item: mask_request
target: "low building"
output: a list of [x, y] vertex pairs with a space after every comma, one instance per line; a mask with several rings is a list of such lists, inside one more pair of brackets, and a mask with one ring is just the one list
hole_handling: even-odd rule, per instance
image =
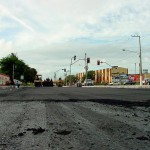
[[[122, 75], [126, 75], [128, 74], [128, 70], [129, 69], [116, 66], [111, 67], [113, 68], [109, 68], [98, 70], [95, 71], [95, 81], [93, 82], [98, 83], [108, 83], [112, 82], [112, 78], [114, 77], [118, 78], [116, 77]], [[81, 80], [85, 73], [77, 73], [78, 80]]]
[[0, 73], [0, 85], [5, 85], [10, 82], [10, 77], [7, 75]]
[[127, 75], [128, 73], [128, 68], [124, 68], [116, 66], [112, 66], [111, 72], [112, 76], [114, 76]]
[[150, 79], [150, 73], [145, 73], [144, 76], [145, 79]]
[[98, 70], [95, 71], [95, 83], [108, 83], [112, 82], [112, 79], [115, 78], [119, 77], [121, 75], [127, 75], [128, 73], [128, 69], [126, 68], [124, 68], [116, 66], [112, 66], [112, 68], [109, 68]]

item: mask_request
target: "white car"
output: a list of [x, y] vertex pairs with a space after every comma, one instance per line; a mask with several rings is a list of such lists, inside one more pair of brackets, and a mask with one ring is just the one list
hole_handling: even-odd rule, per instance
[[83, 84], [85, 86], [93, 86], [94, 84], [92, 80], [91, 79], [87, 79], [86, 81], [86, 78]]

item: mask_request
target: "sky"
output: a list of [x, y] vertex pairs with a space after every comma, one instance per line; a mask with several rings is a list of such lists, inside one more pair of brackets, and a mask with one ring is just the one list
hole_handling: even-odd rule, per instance
[[[85, 62], [81, 59], [85, 59], [85, 53], [90, 59], [90, 63], [88, 64], [89, 70], [97, 70], [106, 68], [110, 68], [110, 66], [116, 66], [128, 68], [130, 73], [139, 73], [139, 54], [140, 50], [138, 37], [133, 37], [130, 35], [137, 35], [141, 37], [142, 63], [142, 68], [146, 69], [150, 72], [150, 10], [150, 0], [74, 0], [0, 0], [0, 59], [7, 56], [12, 53], [14, 53], [27, 64], [31, 67], [35, 68], [38, 72], [38, 73], [43, 75], [43, 78], [54, 78], [54, 72], [57, 72], [57, 78], [60, 77], [64, 78], [64, 72], [62, 69], [66, 69], [68, 74], [69, 74], [71, 59], [75, 54], [78, 61], [71, 66], [71, 72], [74, 74], [86, 71], [84, 70]], [[106, 62], [97, 67], [97, 60]], [[74, 62], [73, 58], [71, 62]], [[122, 51], [124, 49], [127, 51]]]

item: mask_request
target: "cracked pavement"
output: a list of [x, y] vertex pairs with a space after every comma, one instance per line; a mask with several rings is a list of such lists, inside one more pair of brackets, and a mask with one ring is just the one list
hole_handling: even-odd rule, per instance
[[55, 87], [51, 88], [48, 87], [44, 88], [26, 88], [14, 89], [0, 90], [0, 150], [49, 150], [65, 150], [69, 149], [76, 150], [133, 150], [141, 149], [148, 150], [150, 146], [150, 94], [149, 89], [137, 89], [93, 88], [59, 88]]

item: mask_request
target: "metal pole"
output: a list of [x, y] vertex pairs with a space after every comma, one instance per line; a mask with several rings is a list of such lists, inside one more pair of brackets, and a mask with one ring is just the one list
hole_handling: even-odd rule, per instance
[[136, 62], [135, 64], [135, 75], [136, 73]]
[[134, 36], [136, 35], [132, 36], [133, 37], [138, 37], [139, 39], [139, 43], [140, 51], [139, 55], [140, 63], [139, 71], [140, 69], [140, 86], [142, 86], [142, 58], [141, 45], [140, 36]]
[[85, 76], [86, 86], [87, 84], [87, 66], [88, 68], [87, 63], [86, 58], [87, 60], [86, 56], [86, 52], [85, 54]]
[[56, 72], [54, 72], [54, 79], [56, 82]]
[[139, 40], [140, 52], [140, 57], [139, 55], [140, 59], [140, 86], [142, 86], [142, 58], [141, 54], [142, 56], [141, 51], [141, 46], [140, 37], [139, 35]]
[[70, 70], [70, 87], [71, 85], [71, 69], [72, 61], [72, 57], [71, 59]]
[[67, 70], [66, 72], [66, 87], [67, 85]]
[[13, 82], [14, 80], [14, 67], [15, 67], [13, 62]]

